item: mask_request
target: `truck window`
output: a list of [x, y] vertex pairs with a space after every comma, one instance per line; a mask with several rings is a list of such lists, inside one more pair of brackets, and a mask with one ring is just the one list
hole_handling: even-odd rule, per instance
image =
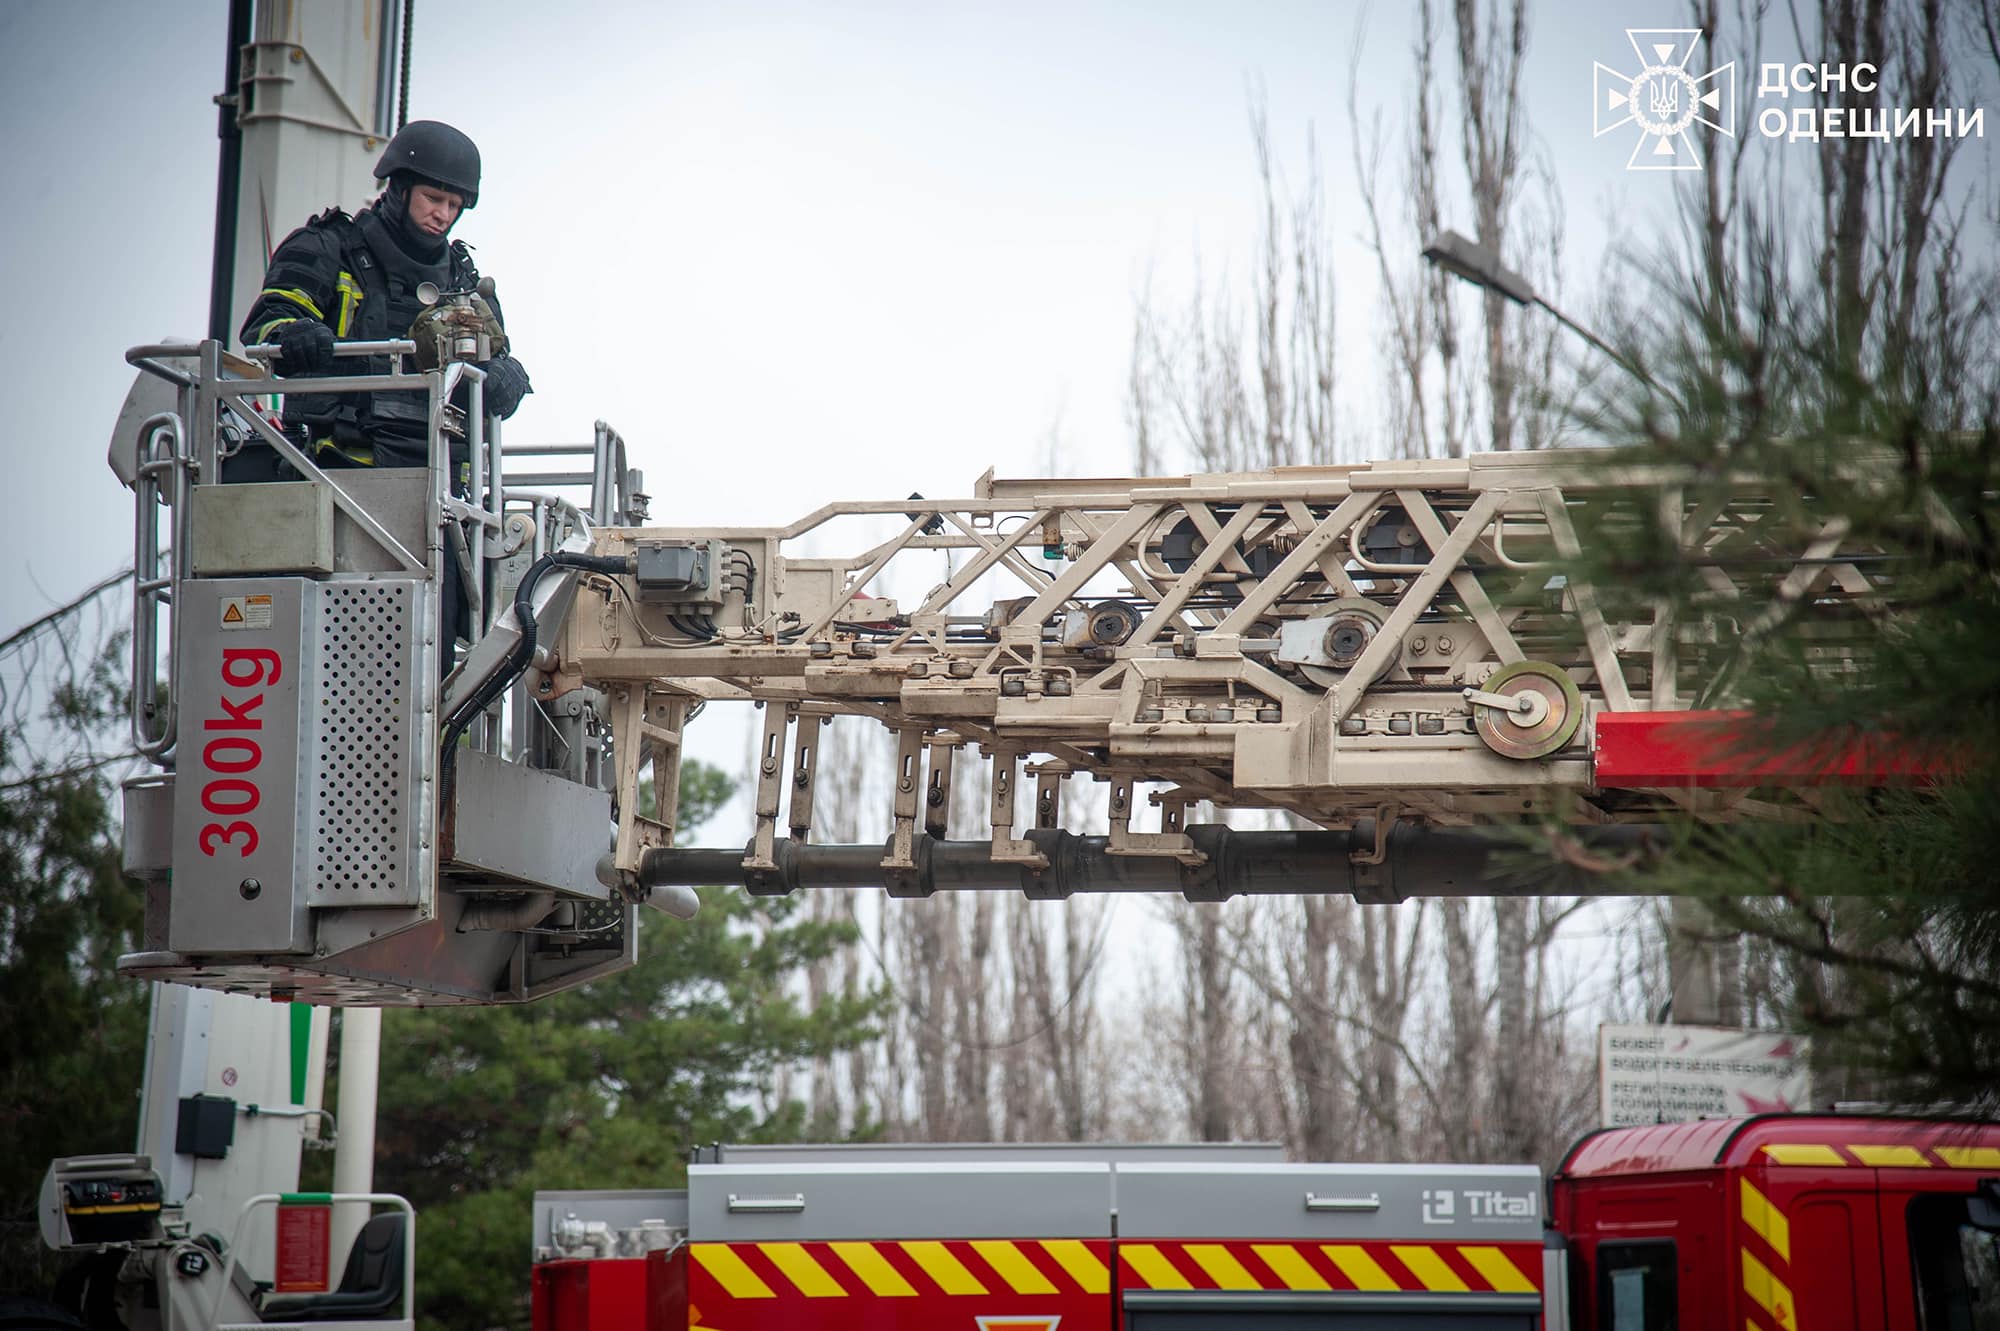
[[1965, 1196], [1928, 1195], [1911, 1199], [1907, 1215], [1920, 1325], [1923, 1331], [2000, 1331], [2000, 1236], [1972, 1224]]
[[1670, 1239], [1638, 1242], [1600, 1243], [1597, 1249], [1597, 1302], [1603, 1331], [1675, 1331], [1677, 1324], [1677, 1267], [1675, 1245]]

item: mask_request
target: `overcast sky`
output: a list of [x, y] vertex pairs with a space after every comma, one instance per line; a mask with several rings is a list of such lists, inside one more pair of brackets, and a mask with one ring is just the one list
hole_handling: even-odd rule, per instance
[[[1149, 269], [1166, 291], [1181, 284], [1197, 246], [1209, 270], [1243, 272], [1256, 218], [1245, 87], [1262, 85], [1283, 165], [1302, 175], [1305, 126], [1318, 126], [1338, 234], [1359, 231], [1348, 182], [1350, 72], [1359, 50], [1359, 104], [1398, 115], [1408, 81], [1409, 7], [1402, 4], [936, 4], [476, 5], [418, 4], [410, 114], [451, 120], [476, 136], [486, 159], [482, 204], [459, 225], [506, 298], [511, 331], [537, 385], [513, 437], [582, 437], [599, 416], [622, 429], [647, 472], [659, 520], [784, 521], [829, 495], [960, 492], [990, 464], [1015, 475], [1039, 467], [1053, 428], [1068, 472], [1127, 470], [1122, 394], [1134, 294]], [[129, 558], [129, 503], [102, 463], [106, 433], [131, 374], [119, 356], [128, 344], [205, 327], [226, 3], [0, 3], [0, 115], [13, 130], [3, 151], [9, 204], [0, 215], [0, 361], [11, 374], [4, 416], [9, 498], [0, 629], [16, 625]], [[1537, 3], [1528, 92], [1534, 123], [1564, 164], [1578, 263], [1592, 264], [1613, 194], [1629, 197], [1621, 146], [1588, 138], [1590, 59], [1621, 60], [1640, 6]], [[1356, 364], [1368, 367], [1372, 280], [1357, 251], [1343, 290]], [[1664, 207], [1668, 189], [1657, 177], [1636, 198]]]
[[[1353, 384], [1378, 374], [1377, 290], [1354, 195], [1350, 100], [1398, 135], [1408, 95], [1413, 6], [1402, 3], [772, 3], [547, 6], [427, 0], [417, 6], [410, 114], [453, 121], [477, 139], [486, 163], [480, 204], [458, 227], [504, 295], [511, 335], [538, 388], [509, 430], [514, 442], [586, 437], [598, 417], [623, 431], [654, 495], [654, 521], [782, 524], [829, 498], [964, 494], [982, 470], [1031, 475], [1049, 464], [1072, 475], [1129, 471], [1123, 395], [1136, 292], [1148, 278], [1167, 299], [1186, 288], [1196, 253], [1209, 276], [1246, 273], [1257, 220], [1256, 180], [1245, 116], [1250, 87], [1263, 89], [1281, 171], [1303, 176], [1307, 126], [1316, 126], [1339, 254], [1343, 370]], [[103, 462], [109, 426], [130, 380], [125, 346], [205, 328], [226, 4], [0, 0], [0, 113], [8, 206], [0, 212], [0, 343], [7, 498], [0, 633], [130, 561], [130, 502]], [[1674, 176], [1627, 173], [1629, 136], [1591, 137], [1592, 61], [1633, 65], [1625, 28], [1681, 22], [1674, 0], [1531, 0], [1527, 120], [1564, 193], [1571, 285], [1589, 285], [1609, 237], [1641, 235], [1670, 215]], [[1748, 72], [1739, 75], [1740, 120], [1751, 106]]]

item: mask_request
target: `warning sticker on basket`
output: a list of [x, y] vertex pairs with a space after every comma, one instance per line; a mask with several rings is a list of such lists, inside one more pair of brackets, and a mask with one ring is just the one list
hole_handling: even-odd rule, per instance
[[267, 594], [223, 598], [221, 605], [220, 625], [223, 629], [236, 630], [269, 629], [273, 623], [273, 597]]

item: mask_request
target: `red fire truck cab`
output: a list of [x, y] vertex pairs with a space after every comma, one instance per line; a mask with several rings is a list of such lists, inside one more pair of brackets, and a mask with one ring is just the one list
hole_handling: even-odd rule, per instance
[[2000, 1124], [1855, 1117], [1782, 1115], [1609, 1130], [1586, 1137], [1570, 1149], [1551, 1180], [1551, 1221], [1566, 1243], [1574, 1327], [1638, 1331], [1713, 1327], [1776, 1331], [1981, 1331], [2000, 1326]]
[[534, 1331], [859, 1331], [1199, 1331], [1390, 1327], [1412, 1331], [1626, 1331], [2000, 1328], [2000, 1125], [1785, 1115], [1604, 1131], [1578, 1142], [1546, 1186], [1534, 1166], [1291, 1164], [1276, 1147], [943, 1146], [721, 1147], [701, 1152], [684, 1191], [536, 1194]]

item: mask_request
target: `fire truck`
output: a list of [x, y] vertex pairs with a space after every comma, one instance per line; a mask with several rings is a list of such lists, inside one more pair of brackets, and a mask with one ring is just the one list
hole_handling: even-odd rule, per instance
[[1535, 1166], [1286, 1164], [1278, 1147], [904, 1146], [704, 1148], [681, 1191], [537, 1193], [532, 1287], [534, 1331], [850, 1331], [854, 1328], [964, 1328], [968, 1331], [1268, 1331], [1370, 1327], [1483, 1331], [1670, 1331], [1675, 1328], [1747, 1328], [1751, 1331], [1939, 1331], [2000, 1325], [2000, 1124], [1832, 1115], [1782, 1115], [1603, 1130], [1575, 1143], [1546, 1181]]

